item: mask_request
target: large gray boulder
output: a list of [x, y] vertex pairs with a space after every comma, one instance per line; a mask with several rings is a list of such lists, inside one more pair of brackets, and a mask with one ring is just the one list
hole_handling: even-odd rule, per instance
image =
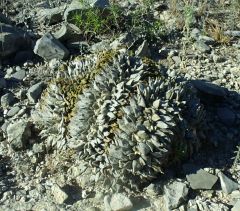
[[24, 32], [15, 28], [10, 25], [2, 23], [0, 23], [0, 30], [1, 28], [0, 35], [0, 47], [1, 45], [0, 52], [0, 58], [7, 57], [15, 53], [20, 50], [23, 50], [31, 48], [31, 42], [32, 44], [30, 37]]
[[37, 40], [36, 44], [34, 48], [34, 53], [46, 60], [50, 60], [55, 58], [58, 59], [65, 59], [69, 56], [69, 52], [67, 48], [60, 42], [56, 39], [54, 37], [51, 33], [46, 33], [43, 37], [38, 40]]

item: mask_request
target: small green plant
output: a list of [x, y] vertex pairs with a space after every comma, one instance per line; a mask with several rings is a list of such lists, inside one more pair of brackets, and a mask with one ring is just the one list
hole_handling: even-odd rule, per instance
[[[71, 19], [71, 22], [78, 26], [82, 30], [86, 36], [90, 35], [90, 37], [100, 35], [115, 35], [116, 33], [120, 33], [128, 31], [132, 32], [150, 41], [156, 41], [159, 36], [164, 30], [164, 25], [160, 20], [155, 18], [153, 14], [154, 12], [152, 6], [155, 0], [144, 0], [143, 6], [139, 7], [133, 11], [125, 14], [122, 8], [116, 4], [112, 4], [108, 7], [104, 9], [94, 8], [87, 6], [86, 9], [74, 14]], [[85, 0], [81, 0], [81, 3], [84, 4]]]
[[144, 6], [137, 9], [130, 13], [130, 18], [129, 31], [131, 31], [136, 34], [137, 34], [151, 42], [151, 41], [155, 41], [155, 43], [162, 33], [164, 33], [165, 29], [163, 22], [160, 20], [155, 18], [153, 14], [154, 11], [151, 8], [152, 3], [150, 3], [155, 1], [151, 0], [144, 0], [147, 2], [144, 2]]
[[190, 31], [190, 29], [194, 22], [194, 9], [193, 5], [192, 5], [187, 1], [185, 0], [184, 13], [184, 23], [185, 21], [184, 31], [186, 32], [186, 36], [189, 37]]
[[118, 5], [113, 4], [108, 7], [104, 9], [97, 8], [93, 7], [91, 7], [87, 4], [85, 0], [81, 0], [81, 4], [85, 5], [86, 9], [76, 13], [72, 15], [71, 22], [73, 23], [77, 26], [83, 31], [86, 36], [90, 34], [92, 36], [108, 34], [112, 35], [118, 31], [121, 31], [120, 21], [122, 16], [122, 12], [119, 7]]

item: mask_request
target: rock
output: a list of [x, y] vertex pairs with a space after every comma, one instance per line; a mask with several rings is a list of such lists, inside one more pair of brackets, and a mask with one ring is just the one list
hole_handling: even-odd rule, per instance
[[14, 104], [16, 100], [14, 94], [10, 92], [6, 94], [1, 97], [1, 106], [4, 108], [6, 108], [13, 105]]
[[18, 81], [22, 81], [26, 76], [26, 71], [24, 69], [20, 69], [20, 70], [16, 72], [11, 75], [11, 79]]
[[232, 211], [239, 211], [240, 209], [240, 200], [238, 200], [235, 204], [231, 210]]
[[198, 38], [198, 40], [199, 40], [207, 45], [211, 45], [215, 44], [215, 40], [212, 38], [204, 35], [200, 35]]
[[232, 126], [235, 122], [236, 116], [234, 112], [230, 109], [226, 107], [221, 107], [217, 108], [217, 114], [222, 123], [226, 124], [224, 125]]
[[225, 35], [231, 36], [234, 37], [240, 37], [240, 31], [228, 30], [229, 31], [225, 31], [224, 34]]
[[15, 115], [20, 111], [20, 107], [19, 106], [15, 106], [13, 107], [8, 111], [7, 116], [10, 117], [11, 117]]
[[103, 41], [96, 43], [92, 45], [91, 44], [90, 51], [94, 53], [95, 53], [107, 50], [109, 49], [109, 42], [104, 40]]
[[29, 88], [27, 92], [27, 96], [30, 102], [35, 103], [36, 103], [39, 98], [40, 97], [43, 90], [44, 84], [43, 82], [38, 82], [40, 83], [35, 84]]
[[145, 192], [150, 196], [158, 196], [156, 195], [160, 194], [160, 188], [157, 184], [151, 183], [150, 185], [146, 187]]
[[202, 53], [209, 53], [211, 50], [211, 48], [206, 44], [202, 41], [198, 40], [200, 41], [196, 41], [195, 44], [195, 48]]
[[229, 194], [233, 191], [238, 189], [239, 188], [239, 184], [235, 182], [229, 178], [221, 172], [219, 172], [218, 175], [220, 179], [221, 187], [223, 191], [224, 192], [228, 194]]
[[15, 28], [10, 25], [0, 23], [1, 32], [0, 33], [0, 41], [1, 45], [0, 52], [0, 57], [7, 57], [17, 52], [17, 51], [24, 50], [30, 48], [31, 48], [31, 41], [30, 37], [26, 33]]
[[66, 5], [58, 7], [49, 9], [42, 9], [38, 11], [37, 15], [39, 23], [43, 23], [49, 25], [55, 24], [61, 22], [63, 19], [63, 15], [66, 8]]
[[111, 202], [111, 197], [108, 195], [107, 194], [104, 198], [104, 207], [105, 209], [103, 210], [107, 211], [111, 211], [110, 200]]
[[178, 56], [173, 56], [172, 59], [174, 61], [176, 65], [180, 65], [182, 61], [180, 57]]
[[197, 80], [193, 80], [192, 82], [195, 88], [199, 90], [201, 93], [209, 95], [212, 97], [216, 97], [225, 98], [226, 94], [225, 90], [223, 88], [211, 83], [205, 81]]
[[217, 181], [218, 177], [211, 174], [210, 174], [202, 169], [199, 169], [196, 174], [190, 174], [186, 176], [187, 180], [190, 184], [191, 188], [195, 190], [198, 189], [212, 189], [212, 188]]
[[10, 123], [7, 127], [7, 133], [8, 141], [10, 142], [11, 146], [14, 150], [20, 150], [25, 149], [28, 143], [30, 136], [31, 138], [31, 133], [30, 124], [28, 121], [24, 120], [18, 120], [13, 123]]
[[78, 41], [82, 39], [82, 35], [80, 29], [76, 26], [73, 24], [68, 23], [64, 23], [59, 30], [55, 32], [53, 36], [57, 39], [63, 42], [66, 41]]
[[140, 57], [150, 57], [151, 55], [150, 49], [149, 49], [147, 41], [145, 40], [138, 48], [136, 51], [136, 55]]
[[36, 44], [34, 48], [34, 53], [38, 55], [46, 60], [50, 60], [55, 58], [58, 59], [66, 59], [69, 55], [69, 51], [56, 39], [55, 39], [51, 33], [46, 33], [43, 37], [38, 40], [37, 40]]
[[193, 39], [198, 40], [199, 39], [200, 33], [201, 33], [199, 29], [195, 28], [191, 31], [190, 37], [191, 36]]
[[174, 209], [178, 208], [181, 204], [186, 198], [188, 194], [188, 190], [189, 190], [186, 184], [181, 182], [175, 181], [165, 186], [164, 187], [164, 200], [167, 208], [171, 210]]
[[68, 199], [68, 195], [56, 184], [52, 186], [51, 190], [54, 198], [56, 202], [56, 203], [61, 204], [62, 204]]
[[113, 194], [110, 201], [110, 206], [113, 211], [124, 211], [131, 210], [133, 206], [133, 205], [130, 199], [123, 194], [121, 193], [115, 193], [117, 194]]

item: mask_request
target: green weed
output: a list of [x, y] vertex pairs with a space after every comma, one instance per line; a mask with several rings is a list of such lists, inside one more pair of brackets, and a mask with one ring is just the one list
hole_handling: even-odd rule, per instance
[[93, 8], [87, 7], [89, 8], [73, 15], [71, 22], [78, 26], [86, 35], [90, 34], [94, 36], [109, 35], [109, 36], [128, 31], [132, 32], [136, 34], [149, 40], [153, 40], [158, 37], [164, 31], [164, 27], [163, 23], [159, 20], [155, 19], [153, 15], [154, 10], [153, 10], [152, 6], [155, 0], [144, 0], [143, 6], [136, 9], [130, 12], [126, 16], [125, 11], [116, 4], [112, 4], [107, 8], [103, 9]]

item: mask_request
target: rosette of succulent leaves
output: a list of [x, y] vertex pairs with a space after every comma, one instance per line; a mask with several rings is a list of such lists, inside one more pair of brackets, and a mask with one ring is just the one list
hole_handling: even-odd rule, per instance
[[116, 184], [136, 190], [161, 175], [168, 166], [175, 162], [185, 158], [198, 148], [200, 141], [198, 130], [204, 122], [204, 110], [191, 83], [167, 76], [159, 65], [150, 59], [131, 56], [124, 50], [108, 51], [84, 57], [73, 62], [71, 67], [65, 72], [61, 72], [59, 77], [51, 81], [41, 98], [36, 110], [32, 115], [36, 125], [49, 150], [63, 150], [69, 147], [74, 147], [85, 167], [82, 175], [92, 173], [91, 178], [95, 184], [110, 185]]

